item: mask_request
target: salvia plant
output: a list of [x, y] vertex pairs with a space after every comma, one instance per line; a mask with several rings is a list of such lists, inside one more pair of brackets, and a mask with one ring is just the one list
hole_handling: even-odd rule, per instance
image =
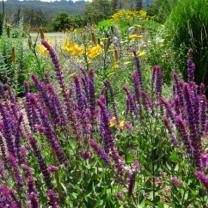
[[[208, 179], [207, 173], [208, 157], [206, 150], [206, 135], [208, 130], [207, 115], [207, 103], [203, 84], [197, 85], [194, 81], [195, 66], [190, 55], [187, 64], [188, 82], [181, 80], [177, 74], [173, 74], [173, 94], [168, 98], [163, 98], [163, 77], [161, 68], [157, 65], [153, 67], [151, 86], [146, 90], [143, 81], [141, 62], [134, 50], [135, 70], [132, 75], [132, 83], [123, 87], [124, 97], [126, 101], [125, 112], [119, 113], [112, 83], [108, 80], [104, 81], [102, 90], [98, 92], [93, 68], [86, 72], [83, 68], [73, 78], [70, 85], [64, 78], [60, 63], [55, 51], [46, 40], [42, 40], [42, 44], [48, 51], [53, 63], [59, 90], [53, 86], [47, 73], [43, 82], [35, 74], [31, 76], [33, 84], [25, 80], [24, 87], [25, 93], [23, 103], [18, 102], [10, 87], [0, 83], [0, 93], [1, 97], [0, 110], [1, 117], [0, 128], [0, 147], [1, 153], [0, 176], [0, 207], [28, 207], [32, 208], [43, 207], [137, 207], [187, 207], [191, 205], [195, 207], [206, 207], [207, 203]], [[37, 88], [35, 92], [31, 90], [33, 86]]]

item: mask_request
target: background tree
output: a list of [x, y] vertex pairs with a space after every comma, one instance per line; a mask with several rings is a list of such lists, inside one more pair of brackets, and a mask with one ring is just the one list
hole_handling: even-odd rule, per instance
[[141, 10], [143, 5], [143, 0], [136, 0], [136, 10]]
[[112, 13], [112, 6], [111, 1], [107, 0], [94, 0], [90, 3], [89, 3], [85, 6], [84, 13], [87, 20], [91, 23], [96, 23], [101, 20], [109, 17]]

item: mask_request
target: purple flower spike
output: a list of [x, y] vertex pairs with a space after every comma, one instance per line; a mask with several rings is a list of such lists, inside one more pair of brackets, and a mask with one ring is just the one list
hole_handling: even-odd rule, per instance
[[47, 116], [47, 114], [44, 109], [37, 101], [36, 97], [31, 94], [30, 93], [29, 98], [31, 102], [38, 111], [40, 115], [42, 122], [43, 126], [45, 129], [46, 134], [48, 139], [49, 144], [50, 144], [54, 151], [60, 164], [65, 164], [66, 160], [66, 157], [61, 146], [59, 142], [59, 140], [56, 135], [49, 120]]
[[148, 95], [145, 91], [143, 91], [141, 92], [142, 98], [142, 102], [145, 110], [148, 111], [154, 108], [152, 107], [154, 106], [153, 103]]
[[0, 112], [2, 117], [4, 128], [2, 129], [3, 131], [2, 130], [4, 137], [5, 137], [7, 146], [9, 153], [14, 154], [15, 152], [14, 139], [15, 125], [12, 118], [11, 119], [10, 115], [5, 108], [5, 106], [3, 106], [0, 102]]
[[29, 195], [30, 202], [29, 207], [30, 208], [39, 208], [39, 204], [37, 196], [34, 192], [31, 192]]
[[141, 111], [141, 90], [139, 81], [138, 76], [138, 72], [136, 71], [134, 71], [132, 75], [132, 77], [134, 84], [135, 96], [138, 106], [139, 104], [139, 108]]
[[159, 98], [160, 96], [161, 98], [162, 92], [162, 90], [163, 78], [160, 66], [157, 65], [155, 66], [156, 70], [156, 79], [155, 84], [156, 90], [155, 88], [156, 94]]
[[128, 88], [127, 87], [123, 87], [123, 89], [126, 93], [128, 101], [129, 109], [131, 113], [137, 115], [138, 110], [133, 97]]
[[165, 98], [161, 97], [160, 100], [162, 105], [163, 104], [165, 106], [166, 110], [166, 116], [170, 118], [173, 123], [175, 123], [175, 118], [174, 114], [172, 110], [172, 106], [170, 102], [168, 102]]
[[199, 87], [200, 95], [204, 95], [205, 93], [205, 86], [202, 82]]
[[59, 167], [55, 166], [49, 166], [48, 169], [49, 173], [57, 173], [59, 171]]
[[19, 169], [19, 167], [14, 156], [11, 154], [9, 154], [8, 158], [8, 162], [9, 161], [12, 168], [14, 172], [14, 175], [16, 179], [17, 188], [18, 192], [20, 192], [21, 193], [23, 189], [23, 179]]
[[106, 139], [107, 149], [108, 149], [111, 156], [114, 161], [115, 165], [116, 171], [118, 174], [122, 174], [123, 169], [124, 167], [123, 162], [123, 158], [120, 156], [118, 151], [115, 145], [114, 140], [114, 136], [112, 130], [109, 125], [110, 118], [109, 116], [109, 112], [106, 106], [104, 97], [102, 95], [98, 101], [98, 105], [100, 106], [102, 121], [102, 126], [101, 130], [104, 132], [102, 132], [105, 136], [104, 138]]
[[200, 160], [201, 144], [201, 140], [199, 134], [199, 129], [196, 128], [196, 121], [198, 124], [198, 120], [196, 120], [196, 117], [198, 117], [198, 113], [197, 111], [198, 107], [198, 103], [196, 107], [196, 103], [198, 100], [196, 97], [194, 98], [191, 90], [190, 89], [188, 84], [185, 84], [184, 87], [184, 95], [186, 107], [188, 119], [188, 123], [190, 131], [190, 139], [192, 144], [193, 150], [193, 155], [196, 167], [200, 167]]
[[95, 124], [96, 114], [95, 116], [96, 105], [95, 90], [94, 74], [94, 70], [92, 68], [89, 73], [89, 100], [90, 108], [91, 116], [91, 120], [92, 130]]
[[206, 97], [207, 96], [203, 95], [200, 97], [200, 104], [199, 108], [200, 108], [199, 112], [200, 122], [200, 136], [203, 136], [205, 132], [206, 123], [207, 117], [206, 112], [207, 108]]
[[204, 186], [206, 190], [207, 192], [208, 190], [208, 178], [205, 174], [205, 173], [201, 171], [197, 171], [196, 174], [196, 175], [199, 180]]
[[137, 175], [138, 170], [140, 167], [140, 163], [137, 159], [132, 166], [128, 176], [128, 196], [131, 196], [133, 192], [133, 188], [135, 183], [136, 173]]
[[57, 116], [56, 123], [60, 124], [58, 125], [64, 125], [64, 127], [67, 123], [67, 121], [66, 116], [59, 97], [55, 91], [54, 87], [50, 83], [46, 85], [46, 87], [49, 93], [50, 93], [50, 97], [52, 105], [54, 110], [58, 112], [56, 114]]
[[77, 100], [77, 105], [80, 112], [83, 110], [84, 110], [84, 109], [86, 105], [85, 100], [83, 96], [79, 80], [77, 76], [75, 76], [73, 77], [75, 88]]
[[35, 124], [39, 123], [38, 115], [37, 114], [29, 99], [28, 94], [30, 93], [29, 88], [29, 82], [25, 81], [24, 83], [25, 93], [25, 104], [24, 104], [27, 116], [27, 117], [31, 131], [34, 132], [35, 130]]
[[66, 87], [63, 73], [61, 69], [60, 63], [57, 55], [55, 51], [49, 44], [46, 40], [41, 40], [41, 44], [47, 49], [50, 55], [55, 68], [56, 76], [57, 79], [59, 83], [60, 87], [62, 91], [62, 93], [65, 99], [67, 100], [67, 98]]
[[192, 59], [193, 51], [192, 49], [189, 49], [188, 54], [189, 57], [187, 61], [187, 66], [188, 78], [188, 82], [194, 82], [194, 78], [195, 78], [194, 76], [196, 67], [195, 64], [194, 64]]
[[106, 166], [109, 166], [110, 161], [109, 158], [104, 149], [102, 149], [100, 145], [93, 139], [90, 139], [90, 146], [97, 152], [100, 157], [104, 162]]
[[89, 101], [89, 82], [85, 69], [81, 68], [80, 69], [82, 73], [82, 78], [81, 78], [85, 93], [85, 95], [88, 101]]
[[18, 200], [14, 192], [14, 190], [8, 188], [7, 186], [0, 184], [0, 199], [3, 199], [1, 200], [0, 201], [0, 207], [5, 207], [18, 208], [22, 208], [22, 206], [20, 202], [18, 202]]
[[118, 125], [119, 121], [117, 110], [117, 107], [115, 101], [115, 97], [114, 93], [113, 88], [109, 80], [106, 80], [105, 83], [106, 89], [108, 87], [110, 94], [112, 105], [114, 115], [116, 119], [116, 122]]
[[171, 183], [176, 186], [182, 186], [183, 185], [183, 181], [182, 181], [179, 179], [175, 177], [171, 178]]
[[40, 168], [41, 171], [44, 178], [44, 180], [48, 188], [51, 189], [53, 188], [51, 181], [50, 173], [48, 171], [47, 166], [42, 156], [40, 151], [37, 146], [35, 139], [31, 136], [30, 135], [28, 139], [33, 150], [35, 156], [38, 160]]
[[186, 147], [187, 152], [188, 152], [192, 159], [193, 148], [187, 132], [186, 129], [185, 125], [181, 117], [180, 116], [176, 116], [175, 119], [176, 126], [179, 132], [181, 137], [183, 140]]
[[143, 90], [142, 77], [141, 67], [141, 63], [136, 51], [134, 49], [133, 52], [136, 66], [136, 69], [138, 73], [137, 72], [138, 78], [140, 85], [141, 90]]
[[175, 136], [173, 131], [173, 127], [169, 121], [167, 117], [166, 116], [163, 120], [165, 125], [167, 129], [169, 134], [170, 134], [171, 139], [171, 143], [176, 147], [180, 146], [179, 145], [179, 144]]
[[57, 201], [55, 192], [52, 190], [50, 190], [48, 191], [49, 203], [52, 207], [53, 208], [59, 208], [58, 203]]

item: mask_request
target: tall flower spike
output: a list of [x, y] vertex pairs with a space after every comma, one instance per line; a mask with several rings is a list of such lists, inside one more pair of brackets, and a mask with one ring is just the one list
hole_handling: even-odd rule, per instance
[[117, 112], [117, 108], [115, 100], [115, 96], [114, 93], [113, 88], [109, 80], [105, 80], [107, 81], [105, 82], [106, 88], [108, 87], [110, 93], [112, 105], [114, 115], [116, 119], [116, 123], [118, 124], [119, 122], [118, 113]]
[[53, 124], [57, 125], [59, 122], [59, 116], [55, 107], [54, 104], [53, 100], [51, 99], [47, 92], [47, 89], [45, 85], [39, 80], [37, 76], [33, 74], [31, 77], [35, 85], [35, 86], [39, 92], [42, 99], [48, 109], [50, 113], [51, 119], [53, 123]]
[[135, 103], [135, 101], [131, 93], [127, 87], [123, 87], [123, 89], [126, 93], [128, 101], [129, 107], [130, 112], [134, 114], [135, 115], [137, 115], [138, 111], [137, 107]]
[[4, 137], [5, 137], [8, 150], [11, 154], [14, 154], [15, 153], [14, 144], [14, 140], [15, 124], [13, 122], [12, 118], [10, 116], [3, 105], [0, 102], [0, 112], [2, 117], [4, 128], [2, 129], [3, 131], [2, 130]]
[[205, 129], [207, 117], [206, 112], [207, 108], [206, 97], [207, 96], [203, 95], [199, 98], [200, 100], [200, 109], [199, 113], [200, 121], [200, 136], [203, 136], [205, 132]]
[[85, 104], [86, 104], [84, 100], [84, 99], [81, 88], [79, 80], [77, 76], [75, 76], [73, 77], [75, 88], [77, 100], [77, 104], [79, 111], [81, 111], [85, 108]]
[[16, 180], [17, 188], [17, 189], [20, 194], [23, 190], [23, 179], [19, 169], [19, 167], [14, 156], [11, 154], [9, 154], [8, 157], [8, 161], [9, 161], [11, 166], [13, 170], [14, 175]]
[[155, 66], [156, 73], [155, 88], [156, 94], [158, 98], [160, 98], [162, 94], [162, 90], [163, 78], [160, 66], [158, 65]]
[[59, 98], [59, 97], [55, 91], [54, 87], [50, 83], [46, 85], [46, 87], [48, 91], [50, 94], [51, 102], [54, 107], [53, 107], [57, 112], [57, 117], [58, 115], [57, 122], [61, 125], [66, 125], [67, 123], [66, 115], [65, 114], [64, 109], [61, 104], [61, 102]]
[[29, 96], [31, 102], [37, 109], [40, 115], [40, 117], [42, 121], [42, 123], [47, 133], [47, 135], [48, 141], [52, 148], [60, 164], [65, 164], [65, 163], [67, 160], [59, 141], [54, 131], [45, 111], [37, 101], [36, 97], [31, 94]]
[[52, 207], [53, 208], [59, 208], [58, 203], [57, 201], [55, 192], [52, 190], [50, 190], [48, 191], [49, 203]]
[[196, 67], [194, 63], [193, 62], [192, 57], [193, 59], [193, 50], [190, 48], [188, 52], [188, 55], [189, 57], [187, 61], [187, 66], [188, 82], [194, 82], [194, 76]]
[[136, 51], [137, 50], [133, 50], [134, 57], [136, 66], [136, 69], [138, 73], [138, 77], [140, 85], [141, 90], [143, 90], [142, 76], [141, 67], [141, 63]]
[[188, 119], [188, 123], [190, 131], [190, 138], [193, 149], [193, 157], [196, 166], [199, 167], [200, 167], [200, 160], [201, 144], [201, 140], [199, 136], [199, 131], [196, 127], [195, 114], [196, 116], [195, 109], [196, 111], [196, 106], [193, 106], [193, 102], [195, 101], [192, 95], [188, 84], [185, 84], [184, 87], [184, 96], [186, 107]]
[[67, 95], [65, 82], [63, 73], [61, 69], [60, 63], [57, 55], [55, 51], [49, 44], [46, 40], [42, 39], [44, 40], [41, 40], [41, 44], [47, 49], [50, 55], [55, 68], [56, 76], [57, 79], [59, 83], [60, 87], [62, 91], [62, 93], [65, 99], [67, 100]]
[[25, 98], [25, 104], [24, 102], [25, 109], [27, 116], [28, 121], [31, 131], [34, 132], [35, 130], [35, 124], [38, 123], [39, 123], [38, 120], [38, 116], [36, 112], [29, 99], [28, 94], [30, 93], [29, 86], [29, 82], [27, 81], [24, 82]]
[[138, 105], [139, 105], [139, 109], [141, 110], [141, 89], [139, 83], [138, 75], [138, 71], [134, 71], [132, 75], [132, 77], [134, 84], [135, 97]]
[[83, 86], [84, 87], [85, 95], [88, 101], [89, 101], [89, 82], [86, 72], [83, 68], [80, 68], [80, 69], [82, 73], [82, 79], [81, 77]]
[[98, 104], [100, 107], [102, 119], [103, 125], [103, 133], [105, 134], [105, 138], [107, 139], [106, 143], [107, 142], [109, 146], [109, 151], [112, 158], [114, 160], [116, 171], [118, 174], [122, 174], [124, 166], [123, 163], [123, 158], [120, 156], [118, 151], [115, 145], [114, 140], [114, 136], [112, 130], [109, 126], [109, 113], [105, 104], [103, 96], [102, 95], [98, 101]]
[[48, 171], [47, 166], [42, 156], [40, 151], [37, 146], [35, 139], [31, 136], [29, 136], [28, 139], [30, 143], [30, 144], [35, 156], [38, 160], [41, 172], [42, 172], [43, 177], [46, 184], [49, 189], [52, 189], [53, 187], [51, 180], [50, 173]]
[[102, 149], [102, 148], [94, 139], [90, 139], [90, 146], [97, 152], [100, 157], [104, 162], [106, 166], [109, 166], [110, 161], [109, 158], [104, 149]]
[[94, 74], [94, 70], [92, 69], [90, 69], [89, 76], [89, 99], [90, 109], [91, 115], [91, 119], [92, 131], [95, 125], [96, 114], [95, 109], [96, 111], [96, 105], [95, 90]]
[[193, 148], [187, 132], [186, 129], [185, 125], [181, 117], [180, 116], [176, 116], [175, 119], [176, 126], [182, 139], [183, 139], [186, 149], [189, 154], [192, 159], [193, 157]]
[[18, 208], [22, 208], [21, 202], [18, 202], [18, 200], [14, 192], [14, 190], [10, 189], [6, 186], [2, 184], [0, 184], [0, 198], [5, 200], [0, 200], [0, 207], [7, 207]]
[[205, 174], [205, 173], [201, 171], [197, 171], [196, 174], [196, 175], [199, 180], [204, 186], [206, 190], [207, 192], [208, 190], [208, 178]]
[[129, 170], [128, 181], [128, 195], [131, 196], [133, 191], [134, 183], [135, 185], [135, 180], [137, 172], [140, 167], [140, 163], [137, 159], [132, 166], [130, 172]]
[[180, 146], [179, 145], [179, 144], [175, 136], [173, 131], [173, 127], [169, 121], [167, 117], [166, 116], [163, 120], [164, 123], [170, 135], [171, 139], [171, 143], [176, 147]]
[[21, 159], [20, 154], [20, 148], [21, 134], [20, 135], [21, 129], [21, 123], [23, 119], [23, 115], [21, 114], [18, 120], [17, 127], [15, 135], [15, 143], [14, 141], [15, 145], [15, 151], [16, 149], [15, 153], [16, 152], [15, 154], [17, 157], [20, 164]]

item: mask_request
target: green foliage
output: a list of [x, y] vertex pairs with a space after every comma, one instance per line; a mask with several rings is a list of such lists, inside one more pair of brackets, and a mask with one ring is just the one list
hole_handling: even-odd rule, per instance
[[24, 80], [29, 79], [32, 73], [37, 73], [41, 79], [44, 75], [43, 70], [46, 66], [44, 59], [39, 59], [35, 56], [34, 51], [27, 46], [27, 40], [24, 32], [22, 32], [21, 28], [17, 28], [13, 29], [10, 28], [8, 33], [1, 36], [0, 43], [0, 81], [7, 84], [11, 85], [14, 90], [18, 96], [21, 96], [23, 92], [23, 86]]
[[63, 30], [72, 28], [77, 27], [81, 27], [85, 25], [86, 23], [83, 17], [79, 15], [70, 15], [64, 12], [59, 13], [57, 16], [56, 15], [53, 19], [51, 25], [52, 23], [52, 26], [53, 30], [58, 31], [63, 31]]
[[[198, 83], [203, 82], [208, 83], [208, 70], [207, 72], [208, 64], [208, 22], [208, 17], [207, 13], [208, 9], [208, 0], [185, 0], [183, 1], [179, 1], [172, 11], [170, 16], [165, 24], [169, 33], [171, 36], [173, 41], [173, 45], [176, 52], [180, 51], [184, 57], [187, 52], [188, 48], [193, 48], [194, 53], [193, 56], [197, 67], [196, 80]], [[183, 71], [185, 77], [185, 68], [184, 64], [180, 67]]]
[[156, 0], [148, 9], [148, 13], [152, 16], [156, 16], [156, 18], [155, 19], [160, 22], [163, 23], [165, 22], [167, 18], [170, 14], [175, 5], [177, 4], [178, 0]]
[[2, 35], [3, 31], [3, 24], [4, 18], [2, 13], [0, 13], [0, 37]]
[[91, 23], [96, 23], [103, 19], [105, 19], [109, 17], [112, 13], [112, 9], [111, 2], [107, 0], [93, 0], [92, 2], [87, 4], [85, 7], [84, 12], [86, 20]]

